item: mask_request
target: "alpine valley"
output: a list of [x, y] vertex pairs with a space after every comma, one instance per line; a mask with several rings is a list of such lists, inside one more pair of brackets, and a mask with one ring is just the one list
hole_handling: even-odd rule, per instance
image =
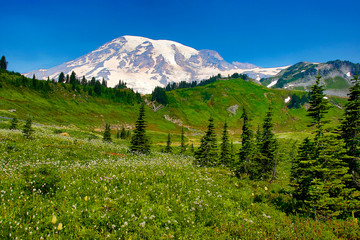
[[5, 55], [0, 60], [0, 239], [220, 239], [360, 239], [360, 160], [360, 95], [359, 64], [339, 60], [322, 63], [299, 62], [293, 66], [262, 68], [249, 63], [227, 62], [216, 52], [211, 50], [197, 50], [172, 41], [130, 36], [122, 36], [79, 58], [49, 69], [22, 74], [8, 70]]

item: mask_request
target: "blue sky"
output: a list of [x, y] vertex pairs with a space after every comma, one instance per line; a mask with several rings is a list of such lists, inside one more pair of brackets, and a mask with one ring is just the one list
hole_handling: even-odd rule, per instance
[[0, 0], [0, 21], [2, 26], [0, 30], [0, 55], [5, 55], [9, 63], [8, 69], [23, 73], [41, 68], [48, 68], [72, 60], [93, 50], [112, 39], [125, 35], [143, 36], [154, 39], [166, 39], [176, 41], [196, 49], [209, 49], [218, 51], [225, 60], [230, 61], [249, 62], [262, 67], [271, 67], [288, 65], [303, 61], [322, 62], [338, 59], [360, 62], [360, 18], [358, 14], [360, 7], [360, 0], [327, 1], [323, 0], [305, 0], [299, 1], [285, 0], [218, 1], [212, 0], [203, 1], [177, 0], [130, 0], [126, 1], [98, 0], [5, 0]]

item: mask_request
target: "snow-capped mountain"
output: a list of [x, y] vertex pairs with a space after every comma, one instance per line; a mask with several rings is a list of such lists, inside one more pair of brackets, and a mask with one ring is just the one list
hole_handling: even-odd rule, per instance
[[131, 36], [125, 36], [114, 39], [95, 50], [74, 60], [49, 69], [42, 69], [24, 74], [30, 78], [35, 74], [38, 79], [57, 79], [60, 73], [69, 74], [74, 71], [78, 77], [84, 76], [89, 80], [93, 77], [99, 80], [105, 79], [108, 86], [113, 87], [121, 80], [126, 82], [127, 86], [142, 93], [149, 93], [153, 90], [155, 86], [164, 86], [168, 83], [173, 82], [201, 80], [220, 73], [224, 76], [234, 73], [245, 73], [254, 78], [258, 79], [275, 75], [286, 67], [274, 68], [261, 68], [252, 64], [235, 62], [231, 63], [226, 62], [216, 51], [210, 50], [197, 50], [173, 41], [163, 40], [154, 40], [143, 37]]

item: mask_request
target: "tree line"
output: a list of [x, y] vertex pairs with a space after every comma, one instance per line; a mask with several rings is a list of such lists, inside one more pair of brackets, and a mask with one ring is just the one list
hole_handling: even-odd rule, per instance
[[166, 105], [168, 104], [168, 100], [166, 92], [178, 89], [193, 88], [199, 86], [204, 86], [212, 83], [217, 81], [221, 79], [225, 80], [226, 79], [231, 79], [240, 78], [244, 80], [249, 80], [250, 78], [245, 74], [233, 73], [235, 74], [230, 75], [227, 77], [223, 77], [219, 74], [215, 76], [213, 76], [208, 79], [201, 80], [200, 82], [196, 81], [189, 82], [183, 81], [182, 81], [178, 83], [175, 82], [169, 83], [165, 86], [167, 87], [155, 87], [151, 95], [151, 101], [156, 101], [161, 104]]

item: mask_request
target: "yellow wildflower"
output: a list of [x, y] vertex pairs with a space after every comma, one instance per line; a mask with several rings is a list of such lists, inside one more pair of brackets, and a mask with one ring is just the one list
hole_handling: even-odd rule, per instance
[[61, 231], [63, 227], [63, 224], [61, 223], [60, 222], [57, 228], [60, 232]]
[[54, 214], [51, 221], [53, 225], [54, 224], [57, 222], [57, 219], [55, 215]]
[[86, 201], [88, 201], [88, 197], [86, 195], [84, 199]]
[[107, 187], [106, 186], [104, 187], [105, 191], [107, 191]]
[[265, 186], [264, 188], [266, 192], [268, 190], [269, 189]]

